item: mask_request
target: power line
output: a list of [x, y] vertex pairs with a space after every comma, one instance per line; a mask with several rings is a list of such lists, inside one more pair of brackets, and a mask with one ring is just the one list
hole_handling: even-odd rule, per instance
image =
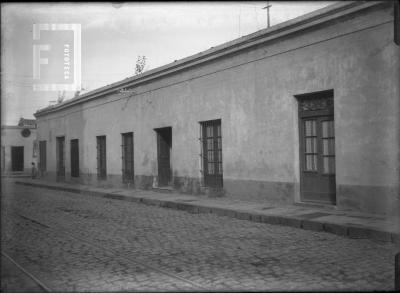
[[[297, 50], [306, 48], [318, 44], [350, 35], [360, 32], [378, 27], [382, 25], [388, 24], [393, 22], [393, 19], [388, 21], [384, 22], [354, 31], [349, 32], [318, 41], [314, 41], [314, 42], [297, 47], [289, 49], [266, 56], [265, 56], [248, 61], [221, 69], [183, 80], [175, 82], [155, 88], [146, 90], [147, 91], [132, 94], [132, 95], [120, 97], [118, 98], [97, 104], [81, 108], [77, 110], [72, 110], [68, 112], [55, 117], [50, 118], [46, 118], [46, 120], [53, 120], [65, 117], [71, 114], [81, 112], [119, 101], [124, 99], [128, 99], [133, 96], [137, 96], [173, 86], [178, 84], [212, 75], [217, 73], [222, 72], [249, 64], [253, 63], [260, 60], [264, 60], [272, 57], [289, 53]], [[67, 107], [72, 107], [75, 105], [67, 105]]]

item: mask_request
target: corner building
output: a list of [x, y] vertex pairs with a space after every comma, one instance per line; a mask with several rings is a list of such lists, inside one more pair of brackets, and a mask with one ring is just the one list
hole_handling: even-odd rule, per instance
[[254, 33], [144, 73], [98, 89], [55, 106], [45, 108], [36, 112], [39, 145], [46, 149], [40, 153], [45, 164], [40, 165], [43, 176], [49, 180], [76, 182], [106, 187], [127, 186], [144, 189], [151, 188], [168, 188], [183, 192], [197, 194], [212, 192], [222, 193], [228, 197], [258, 202], [295, 203], [300, 202], [335, 206], [342, 209], [396, 216], [400, 210], [399, 197], [399, 79], [399, 46], [394, 42], [395, 10], [392, 2], [356, 2], [338, 3], [303, 16]]

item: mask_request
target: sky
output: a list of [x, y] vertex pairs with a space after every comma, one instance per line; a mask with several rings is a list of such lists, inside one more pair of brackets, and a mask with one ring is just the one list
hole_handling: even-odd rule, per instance
[[[62, 91], [33, 89], [33, 83], [57, 82], [58, 78], [67, 83], [67, 76], [73, 75], [74, 51], [66, 43], [72, 40], [73, 32], [55, 31], [51, 32], [41, 31], [39, 40], [33, 40], [33, 24], [81, 24], [81, 84], [83, 93], [134, 75], [137, 56], [146, 56], [146, 71], [189, 56], [267, 27], [267, 18], [266, 1], [258, 2], [241, 2], [136, 2], [126, 3], [122, 2], [82, 3], [15, 3], [1, 4], [1, 107], [1, 125], [16, 125], [21, 117], [33, 119], [33, 114], [39, 109], [54, 103]], [[270, 26], [275, 25], [335, 3], [332, 1], [286, 2], [270, 1]], [[51, 43], [51, 51], [41, 51], [41, 58], [46, 58], [49, 62], [40, 66], [40, 79], [34, 79], [34, 60], [40, 60], [33, 57], [34, 47], [44, 43]], [[65, 100], [72, 98], [75, 92], [69, 89], [65, 94]], [[67, 65], [68, 60], [72, 61]]]

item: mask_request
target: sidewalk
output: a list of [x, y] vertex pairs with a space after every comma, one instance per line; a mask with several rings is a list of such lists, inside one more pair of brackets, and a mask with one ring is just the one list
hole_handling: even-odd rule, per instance
[[384, 216], [336, 210], [330, 208], [289, 205], [281, 206], [275, 204], [271, 205], [234, 200], [226, 197], [212, 198], [204, 196], [196, 196], [177, 193], [167, 190], [148, 190], [99, 188], [86, 185], [52, 182], [36, 179], [22, 179], [16, 179], [16, 184], [39, 187], [56, 190], [65, 191], [120, 200], [129, 201], [186, 211], [194, 213], [213, 213], [218, 215], [264, 223], [282, 225], [316, 231], [323, 231], [352, 238], [366, 238], [389, 242], [400, 243], [400, 219], [389, 221]]

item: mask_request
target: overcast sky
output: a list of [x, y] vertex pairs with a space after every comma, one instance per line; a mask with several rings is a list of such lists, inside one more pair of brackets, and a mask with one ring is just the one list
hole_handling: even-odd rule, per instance
[[[2, 72], [2, 124], [12, 125], [17, 123], [20, 117], [32, 118], [37, 109], [48, 106], [50, 101], [56, 101], [59, 93], [55, 91], [33, 91], [33, 24], [46, 23], [74, 23], [81, 24], [81, 50], [82, 86], [87, 90], [92, 90], [133, 75], [136, 61], [138, 55], [145, 55], [147, 59], [146, 69], [152, 69], [205, 50], [212, 47], [267, 27], [267, 12], [264, 8], [265, 2], [201, 2], [132, 3], [116, 4], [109, 3], [43, 4], [1, 4]], [[321, 8], [334, 3], [325, 1], [295, 2], [271, 2], [270, 18], [271, 26]], [[73, 97], [73, 91], [66, 92], [66, 99]]]

